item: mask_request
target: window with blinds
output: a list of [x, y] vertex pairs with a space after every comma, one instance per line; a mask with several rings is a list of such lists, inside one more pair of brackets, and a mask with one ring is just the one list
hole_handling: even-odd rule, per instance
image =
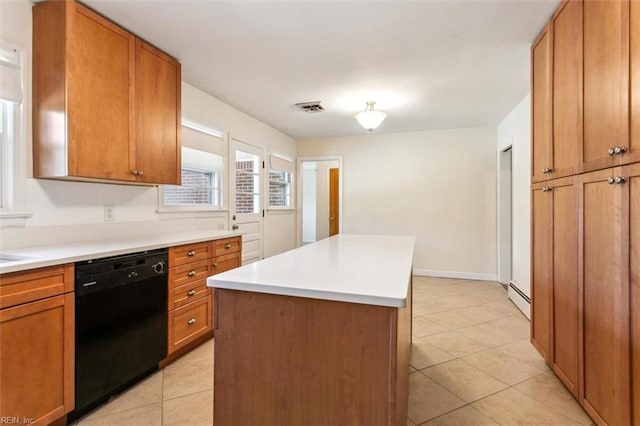
[[162, 189], [162, 201], [163, 207], [173, 210], [214, 209], [220, 209], [223, 205], [223, 187], [226, 157], [226, 144], [223, 132], [211, 129], [195, 124], [183, 121], [182, 132], [182, 185], [165, 185]]
[[292, 161], [273, 154], [269, 156], [269, 180], [268, 205], [270, 209], [288, 209], [292, 207], [292, 189], [293, 165]]

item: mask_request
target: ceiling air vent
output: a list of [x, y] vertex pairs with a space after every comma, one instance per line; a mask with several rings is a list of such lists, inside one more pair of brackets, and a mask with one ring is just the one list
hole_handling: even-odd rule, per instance
[[325, 106], [319, 101], [316, 101], [312, 102], [296, 103], [295, 106], [296, 106], [304, 111], [308, 113], [317, 113], [322, 112], [326, 110]]

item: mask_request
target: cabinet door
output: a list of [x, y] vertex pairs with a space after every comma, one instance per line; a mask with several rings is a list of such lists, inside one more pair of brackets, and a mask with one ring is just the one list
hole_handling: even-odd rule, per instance
[[633, 397], [632, 406], [634, 408], [632, 424], [640, 424], [640, 164], [636, 164], [624, 168], [622, 174], [628, 180], [629, 231], [628, 235], [630, 236], [629, 248], [631, 304], [632, 350], [632, 393]]
[[571, 0], [566, 2], [553, 18], [553, 87], [552, 91], [553, 107], [552, 170], [550, 177], [555, 178], [573, 175], [577, 172], [578, 160], [578, 152], [582, 137], [582, 33], [582, 2]]
[[134, 127], [134, 67], [135, 40], [132, 35], [79, 4], [75, 4], [73, 18], [68, 20], [69, 30], [69, 40], [67, 46], [69, 58], [68, 92], [68, 173], [72, 176], [101, 179], [134, 180], [132, 174]]
[[532, 48], [532, 118], [533, 122], [532, 129], [532, 178], [534, 183], [548, 178], [545, 170], [552, 167], [551, 102], [551, 72], [552, 60], [551, 53], [552, 41], [551, 31], [548, 25]]
[[640, 161], [640, 2], [634, 1], [630, 1], [630, 74], [631, 98], [630, 110], [630, 126], [629, 145], [625, 154], [619, 156], [622, 165]]
[[136, 170], [142, 174], [138, 179], [145, 182], [171, 184], [181, 184], [181, 153], [180, 149], [181, 103], [181, 71], [180, 64], [168, 56], [144, 42], [137, 40], [136, 45], [136, 83], [137, 117]]
[[551, 344], [552, 283], [552, 195], [542, 183], [534, 185], [532, 193], [532, 302], [531, 341], [546, 360], [550, 362]]
[[630, 424], [630, 399], [629, 284], [625, 272], [629, 267], [627, 227], [624, 220], [623, 202], [624, 192], [629, 185], [611, 184], [606, 179], [621, 172], [619, 168], [588, 173], [582, 176], [582, 236], [581, 240], [583, 259], [582, 271], [583, 293], [583, 328], [582, 339], [584, 346], [584, 408], [599, 424], [620, 425]]
[[0, 416], [19, 416], [34, 419], [32, 424], [47, 425], [74, 409], [74, 337], [73, 333], [74, 319], [74, 297], [72, 292], [67, 294], [5, 309], [0, 311], [0, 396]]
[[553, 215], [552, 248], [553, 263], [552, 274], [553, 288], [552, 293], [553, 307], [552, 354], [551, 358], [553, 369], [571, 392], [578, 398], [579, 382], [579, 363], [578, 336], [579, 330], [578, 255], [578, 210], [576, 186], [572, 177], [550, 182]]
[[583, 172], [613, 166], [617, 160], [617, 156], [609, 155], [609, 148], [628, 145], [628, 120], [629, 36], [629, 2], [624, 0], [597, 0], [583, 2], [584, 24], [584, 35], [583, 53], [584, 65], [583, 86], [584, 130], [581, 160]]

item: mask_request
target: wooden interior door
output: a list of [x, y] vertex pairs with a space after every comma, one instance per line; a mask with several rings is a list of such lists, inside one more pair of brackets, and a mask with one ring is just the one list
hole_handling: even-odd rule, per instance
[[553, 105], [552, 112], [553, 116], [552, 161], [552, 169], [550, 176], [555, 178], [573, 175], [577, 172], [579, 147], [582, 141], [582, 1], [571, 0], [566, 2], [553, 18], [553, 93], [552, 97]]
[[552, 60], [552, 38], [550, 26], [547, 26], [532, 47], [532, 144], [532, 170], [533, 182], [538, 182], [547, 179], [546, 169], [553, 167], [552, 150], [552, 119], [551, 96], [552, 82], [551, 78]]
[[340, 220], [339, 211], [339, 168], [331, 168], [329, 171], [329, 237], [339, 233], [339, 224]]
[[181, 68], [179, 62], [140, 40], [136, 40], [136, 94], [137, 108], [136, 169], [139, 174], [138, 181], [179, 185], [181, 181], [181, 146], [180, 142], [181, 126]]
[[553, 285], [552, 242], [553, 198], [545, 183], [533, 184], [532, 197], [532, 306], [531, 339], [533, 344], [545, 359], [549, 362], [551, 351], [552, 297]]
[[553, 258], [552, 279], [553, 285], [552, 296], [553, 304], [552, 311], [553, 325], [552, 340], [553, 355], [551, 358], [553, 369], [571, 392], [577, 397], [579, 392], [579, 347], [578, 340], [580, 313], [579, 308], [578, 263], [578, 206], [577, 188], [574, 184], [574, 177], [557, 180], [550, 185], [553, 202], [553, 243], [552, 254]]
[[583, 59], [583, 89], [584, 131], [581, 157], [583, 172], [614, 166], [619, 156], [609, 155], [609, 149], [618, 146], [628, 147], [629, 121], [628, 117], [629, 61], [629, 0], [610, 0], [608, 1], [587, 1], [583, 3], [584, 24]]
[[629, 268], [628, 248], [623, 247], [629, 241], [624, 232], [629, 232], [625, 222], [626, 214], [623, 210], [624, 191], [629, 187], [625, 184], [611, 184], [607, 181], [613, 175], [620, 175], [620, 168], [592, 172], [582, 176], [582, 245], [583, 263], [582, 267], [583, 299], [584, 387], [584, 407], [597, 423], [613, 425], [630, 425], [630, 398], [629, 283], [623, 272]]
[[68, 93], [68, 106], [69, 112], [67, 134], [69, 144], [68, 163], [68, 173], [73, 176], [120, 180], [135, 180], [131, 172], [135, 157], [133, 143], [135, 138], [134, 125], [134, 77], [135, 37], [81, 5], [74, 3], [75, 13], [69, 21], [71, 37], [68, 46], [73, 52], [69, 61]]

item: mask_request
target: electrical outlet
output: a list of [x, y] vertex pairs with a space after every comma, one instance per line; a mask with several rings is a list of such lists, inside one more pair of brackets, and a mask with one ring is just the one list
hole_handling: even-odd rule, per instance
[[104, 221], [107, 222], [111, 222], [115, 221], [115, 209], [114, 205], [104, 205]]
[[218, 225], [218, 230], [224, 230], [225, 228], [224, 224], [220, 223]]

